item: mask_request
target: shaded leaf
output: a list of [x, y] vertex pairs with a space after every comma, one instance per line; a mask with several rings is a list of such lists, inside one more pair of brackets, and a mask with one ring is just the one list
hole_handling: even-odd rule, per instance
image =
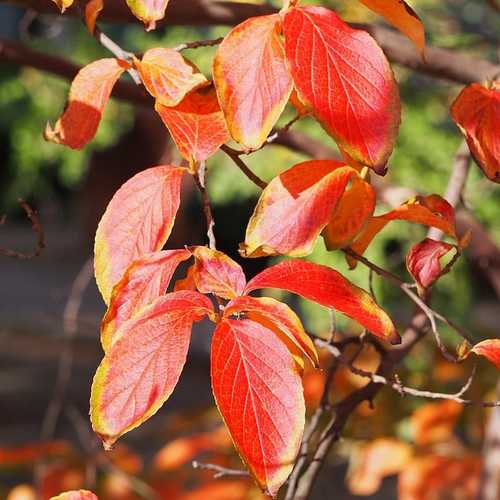
[[98, 498], [95, 494], [90, 491], [85, 490], [71, 491], [62, 493], [57, 496], [52, 498], [51, 500], [98, 500]]
[[174, 286], [174, 291], [187, 290], [197, 290], [197, 288], [194, 280], [195, 264], [188, 267], [185, 277], [181, 279], [177, 280]]
[[156, 28], [156, 22], [164, 18], [166, 8], [168, 4], [169, 0], [126, 0], [127, 4], [134, 15], [144, 23], [147, 32]]
[[487, 339], [476, 344], [472, 347], [471, 351], [478, 355], [484, 356], [487, 359], [499, 369], [500, 369], [500, 339]]
[[92, 35], [94, 32], [97, 19], [104, 6], [104, 0], [89, 0], [85, 6], [85, 22], [88, 30]]

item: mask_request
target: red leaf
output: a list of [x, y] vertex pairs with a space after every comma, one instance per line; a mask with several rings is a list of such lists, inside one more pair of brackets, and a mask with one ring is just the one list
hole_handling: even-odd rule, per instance
[[141, 172], [130, 179], [115, 193], [100, 222], [96, 233], [94, 266], [97, 284], [105, 302], [109, 305], [112, 289], [122, 277], [126, 270], [133, 261], [147, 253], [160, 250], [168, 238], [172, 229], [180, 200], [180, 184], [185, 168], [169, 165], [150, 168]]
[[48, 141], [68, 146], [74, 149], [82, 149], [95, 135], [105, 106], [109, 98], [114, 85], [124, 71], [131, 67], [128, 63], [118, 59], [110, 58], [95, 61], [81, 69], [72, 82], [67, 106], [63, 114], [58, 120], [53, 129], [48, 122], [43, 137]]
[[96, 22], [98, 17], [104, 6], [104, 0], [89, 0], [85, 6], [85, 21], [88, 31], [92, 34], [94, 33]]
[[98, 368], [93, 381], [91, 399], [91, 419], [94, 431], [103, 439], [105, 447], [109, 448], [120, 436], [138, 426], [158, 411], [171, 394], [177, 382], [185, 362], [191, 334], [191, 325], [213, 311], [210, 300], [197, 292], [182, 291], [172, 293], [157, 299], [150, 305], [140, 310], [138, 314], [123, 324], [117, 332], [103, 360]]
[[292, 260], [285, 261], [266, 269], [252, 279], [245, 288], [245, 294], [260, 288], [277, 288], [289, 291], [322, 305], [339, 311], [354, 319], [372, 333], [377, 336], [392, 343], [400, 343], [400, 338], [390, 318], [373, 300], [367, 292], [351, 283], [338, 272], [328, 267], [301, 260]]
[[478, 355], [484, 356], [487, 359], [499, 369], [500, 369], [500, 339], [488, 339], [478, 343], [472, 347], [471, 351]]
[[451, 112], [453, 119], [464, 135], [475, 160], [488, 178], [495, 182], [500, 183], [500, 135], [498, 131], [500, 120], [500, 86], [497, 84], [488, 89], [475, 82], [463, 89], [451, 107]]
[[230, 139], [229, 133], [213, 87], [207, 87], [195, 91], [187, 95], [181, 103], [174, 107], [167, 107], [157, 102], [155, 108], [165, 124], [182, 156], [190, 162], [200, 162], [204, 161], [216, 152], [222, 144]]
[[71, 491], [64, 492], [56, 496], [51, 498], [51, 500], [98, 500], [98, 498], [95, 494], [90, 491], [85, 490]]
[[241, 246], [242, 253], [247, 257], [282, 254], [293, 256], [303, 256], [310, 253], [316, 240], [323, 228], [328, 224], [350, 178], [356, 174], [355, 170], [339, 162], [327, 160], [315, 160], [298, 164], [273, 179], [263, 191], [247, 227], [245, 241]]
[[400, 105], [398, 88], [389, 65], [381, 49], [367, 32], [351, 29], [332, 11], [322, 7], [290, 8], [286, 13], [284, 21], [285, 49], [295, 86], [302, 101], [311, 107], [316, 117], [326, 130], [353, 159], [372, 168], [380, 175], [386, 172], [385, 166], [394, 146], [400, 121]]
[[258, 323], [250, 320], [236, 320], [226, 319], [217, 325], [212, 342], [211, 363], [212, 387], [216, 402], [238, 450], [258, 484], [271, 495], [275, 495], [290, 473], [298, 453], [305, 421], [305, 408], [301, 381], [293, 358], [286, 347], [274, 333]]
[[220, 102], [233, 138], [249, 150], [258, 149], [264, 142], [284, 109], [292, 90], [292, 80], [287, 68], [283, 46], [280, 36], [281, 24], [279, 14], [251, 18], [238, 25], [227, 35], [217, 51], [213, 65], [213, 76]]
[[134, 15], [144, 23], [147, 32], [156, 28], [156, 21], [163, 19], [169, 0], [127, 0], [127, 4]]
[[166, 292], [171, 279], [179, 263], [188, 259], [192, 255], [186, 250], [168, 250], [147, 254], [134, 261], [129, 267], [122, 278], [113, 289], [110, 305], [101, 323], [101, 341], [105, 352], [109, 348], [114, 335], [124, 322], [130, 319], [143, 307], [147, 305]]

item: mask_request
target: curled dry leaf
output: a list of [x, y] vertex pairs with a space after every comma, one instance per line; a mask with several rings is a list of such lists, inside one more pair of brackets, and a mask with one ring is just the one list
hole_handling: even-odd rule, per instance
[[478, 343], [472, 347], [471, 351], [478, 355], [484, 356], [487, 359], [499, 369], [500, 369], [500, 339], [488, 339]]
[[86, 490], [77, 490], [73, 491], [64, 492], [56, 496], [51, 498], [51, 500], [98, 500], [98, 498], [95, 494], [90, 491]]
[[89, 0], [85, 6], [85, 22], [88, 30], [92, 35], [94, 32], [97, 19], [104, 6], [104, 0]]
[[43, 137], [48, 141], [68, 146], [74, 149], [81, 149], [94, 138], [105, 106], [108, 101], [114, 85], [124, 71], [131, 67], [126, 61], [113, 58], [96, 60], [84, 67], [78, 72], [71, 85], [68, 102], [65, 110], [53, 128], [48, 122]]
[[169, 0], [126, 0], [127, 4], [134, 15], [144, 23], [147, 32], [156, 28], [156, 22], [164, 18], [166, 10]]

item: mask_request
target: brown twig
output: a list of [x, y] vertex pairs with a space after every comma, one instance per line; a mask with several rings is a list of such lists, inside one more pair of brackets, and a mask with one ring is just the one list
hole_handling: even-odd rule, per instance
[[243, 153], [226, 145], [222, 145], [220, 149], [225, 152], [245, 175], [249, 179], [256, 185], [263, 190], [268, 184], [259, 177], [241, 160], [240, 155]]
[[197, 186], [202, 198], [203, 210], [205, 216], [207, 228], [207, 236], [210, 249], [216, 249], [216, 241], [214, 233], [214, 225], [215, 225], [213, 216], [209, 197], [208, 192], [205, 185], [205, 173], [206, 167], [205, 162], [201, 162], [198, 167], [197, 172], [193, 176], [196, 186]]
[[196, 41], [183, 43], [173, 48], [173, 50], [177, 51], [181, 51], [189, 49], [194, 49], [202, 47], [210, 47], [218, 45], [225, 39], [221, 37], [214, 39], [198, 40]]
[[236, 469], [232, 469], [220, 466], [216, 464], [208, 463], [203, 463], [195, 460], [191, 462], [193, 468], [196, 469], [207, 470], [214, 471], [214, 480], [226, 476], [240, 476], [247, 477], [249, 476], [249, 472], [245, 470]]

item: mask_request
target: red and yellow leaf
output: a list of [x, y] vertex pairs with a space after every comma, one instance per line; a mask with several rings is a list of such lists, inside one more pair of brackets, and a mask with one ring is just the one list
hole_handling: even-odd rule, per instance
[[124, 71], [131, 67], [126, 61], [113, 58], [96, 60], [81, 69], [72, 82], [67, 106], [63, 114], [58, 120], [53, 128], [48, 122], [43, 137], [48, 141], [68, 146], [74, 149], [81, 149], [94, 138], [103, 113], [104, 108], [115, 84]]
[[85, 22], [88, 30], [92, 35], [94, 32], [97, 19], [104, 6], [104, 0], [89, 0], [85, 6]]
[[392, 343], [400, 343], [400, 338], [390, 318], [374, 301], [368, 293], [350, 282], [339, 273], [331, 268], [306, 261], [291, 259], [282, 262], [266, 269], [252, 279], [245, 288], [245, 294], [260, 288], [278, 288], [292, 292], [326, 307], [332, 308], [345, 314], [355, 320], [373, 334]]
[[181, 103], [174, 107], [168, 107], [161, 104], [157, 101], [155, 108], [164, 123], [167, 127], [181, 155], [190, 162], [201, 162], [206, 160], [218, 150], [221, 145], [230, 139], [229, 133], [213, 87], [208, 87], [196, 90], [186, 96]]
[[158, 411], [173, 391], [185, 363], [191, 335], [192, 324], [213, 312], [211, 301], [197, 292], [182, 291], [172, 293], [157, 299], [152, 303], [139, 311], [133, 318], [124, 323], [116, 333], [110, 346], [94, 377], [91, 396], [91, 419], [93, 428], [103, 441], [105, 447], [109, 448], [123, 434], [137, 427]]
[[472, 347], [471, 351], [478, 355], [484, 356], [485, 358], [493, 364], [500, 370], [500, 339], [488, 339], [478, 343]]
[[109, 348], [114, 335], [124, 322], [130, 319], [143, 307], [147, 305], [165, 293], [172, 277], [178, 265], [183, 261], [189, 259], [191, 255], [189, 251], [181, 249], [156, 252], [144, 255], [133, 262], [129, 267], [122, 278], [113, 289], [110, 305], [101, 323], [101, 342], [105, 352]]
[[132, 262], [147, 253], [158, 251], [163, 247], [171, 232], [180, 201], [180, 184], [185, 168], [169, 165], [150, 168], [137, 174], [126, 182], [115, 194], [109, 204], [99, 224], [96, 234], [94, 252], [94, 265], [97, 284], [105, 303], [109, 305], [113, 287], [119, 282], [126, 270]]
[[367, 32], [353, 29], [345, 23], [332, 11], [322, 7], [294, 7], [287, 11], [284, 19], [285, 51], [295, 85], [301, 101], [312, 108], [314, 114], [326, 130], [355, 161], [371, 167], [379, 174], [385, 173], [387, 161], [395, 144], [400, 121], [400, 104], [398, 88], [388, 62], [382, 50]]
[[352, 168], [334, 160], [314, 160], [297, 164], [273, 179], [263, 191], [247, 227], [245, 241], [241, 246], [241, 252], [247, 257], [256, 257], [280, 254], [298, 257], [308, 255], [312, 250], [317, 237], [330, 220], [347, 184], [356, 171]]
[[139, 73], [144, 84], [149, 93], [165, 106], [175, 106], [181, 102], [188, 93], [196, 88], [207, 84], [207, 78], [202, 74], [177, 51], [169, 48], [154, 48], [145, 52], [141, 60], [134, 59], [134, 64]]
[[273, 331], [254, 321], [225, 319], [217, 326], [212, 340], [211, 367], [212, 387], [216, 402], [237, 449], [259, 485], [273, 497], [291, 472], [299, 449], [305, 421], [305, 409], [301, 379], [292, 356], [286, 347]]
[[477, 83], [473, 83], [463, 89], [451, 107], [452, 118], [459, 127], [464, 135], [471, 152], [476, 162], [490, 180], [500, 183], [500, 135], [497, 130], [500, 122], [500, 85], [493, 85], [488, 89]]
[[283, 43], [280, 37], [281, 25], [279, 14], [251, 18], [238, 25], [227, 35], [217, 51], [213, 65], [213, 76], [219, 99], [232, 137], [246, 149], [251, 150], [257, 149], [263, 144], [282, 112], [290, 96], [292, 89], [292, 80], [286, 64]]
[[156, 28], [156, 22], [164, 18], [166, 8], [168, 4], [169, 0], [126, 0], [127, 4], [134, 15], [144, 23], [147, 32]]
[[74, 2], [74, 0], [52, 0], [57, 6], [60, 10], [62, 15], [62, 13], [64, 13], [67, 8], [71, 7], [71, 6]]
[[85, 490], [71, 491], [64, 492], [56, 496], [51, 498], [51, 500], [98, 500], [98, 498], [95, 494], [90, 491]]

